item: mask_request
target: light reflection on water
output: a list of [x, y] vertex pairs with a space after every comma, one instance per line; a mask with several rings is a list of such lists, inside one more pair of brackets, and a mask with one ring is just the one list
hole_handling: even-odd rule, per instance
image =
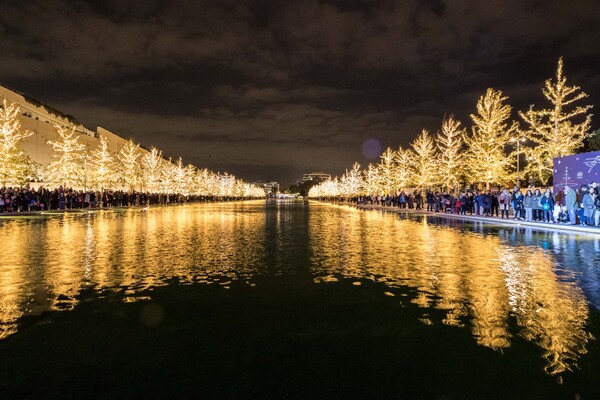
[[[348, 278], [358, 285], [364, 278], [384, 283], [388, 289], [384, 294], [396, 296], [395, 288], [411, 288], [415, 296], [399, 296], [397, 301], [414, 303], [423, 309], [422, 322], [427, 325], [439, 323], [470, 330], [476, 343], [501, 352], [519, 338], [536, 344], [542, 349], [548, 374], [558, 374], [574, 367], [594, 335], [586, 329], [590, 310], [599, 305], [598, 272], [594, 265], [600, 265], [598, 239], [513, 227], [503, 227], [419, 217], [399, 217], [393, 214], [312, 203], [272, 204], [242, 203], [194, 205], [138, 210], [104, 211], [51, 217], [0, 221], [0, 241], [3, 251], [0, 273], [0, 339], [15, 333], [22, 318], [50, 310], [68, 310], [76, 305], [78, 292], [86, 288], [96, 290], [102, 298], [104, 291], [121, 291], [126, 302], [139, 300], [141, 291], [170, 283], [176, 277], [179, 284], [218, 284], [228, 289], [234, 279], [252, 284], [255, 277], [276, 277], [287, 281], [329, 282]], [[444, 316], [440, 321], [431, 318], [427, 309], [443, 310]]]

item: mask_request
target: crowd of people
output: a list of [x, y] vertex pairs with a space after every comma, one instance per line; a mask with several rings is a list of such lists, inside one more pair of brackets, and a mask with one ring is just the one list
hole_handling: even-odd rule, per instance
[[0, 213], [82, 209], [139, 206], [177, 204], [189, 202], [203, 202], [236, 200], [240, 198], [224, 198], [212, 196], [188, 196], [180, 194], [169, 194], [145, 192], [115, 190], [101, 191], [91, 191], [75, 190], [71, 188], [64, 189], [62, 186], [54, 189], [49, 189], [42, 187], [35, 189], [27, 187], [14, 187], [0, 188]]
[[507, 188], [482, 191], [466, 191], [459, 194], [442, 193], [426, 190], [422, 192], [418, 190], [408, 193], [402, 192], [392, 195], [357, 196], [349, 200], [354, 203], [413, 209], [421, 209], [433, 212], [476, 215], [493, 217], [508, 218], [532, 222], [578, 224], [585, 226], [600, 226], [600, 199], [597, 182], [582, 185], [578, 188], [566, 187], [555, 195], [549, 187], [543, 190], [531, 188], [523, 190], [515, 186], [512, 191]]

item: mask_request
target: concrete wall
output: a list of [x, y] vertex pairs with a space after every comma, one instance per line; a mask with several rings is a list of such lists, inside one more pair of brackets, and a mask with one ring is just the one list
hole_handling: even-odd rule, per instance
[[[52, 147], [46, 142], [50, 140], [55, 141], [59, 138], [54, 124], [59, 124], [70, 129], [74, 128], [80, 136], [79, 143], [84, 144], [88, 151], [98, 147], [100, 135], [107, 137], [110, 151], [116, 153], [128, 140], [106, 129], [99, 127], [94, 131], [87, 128], [77, 123], [75, 119], [47, 106], [40, 105], [35, 101], [31, 101], [19, 94], [0, 85], [0, 100], [5, 99], [18, 104], [21, 109], [21, 127], [34, 133], [19, 145], [31, 159], [41, 165], [43, 171], [52, 160], [53, 152]], [[144, 155], [148, 151], [140, 147], [140, 152]]]

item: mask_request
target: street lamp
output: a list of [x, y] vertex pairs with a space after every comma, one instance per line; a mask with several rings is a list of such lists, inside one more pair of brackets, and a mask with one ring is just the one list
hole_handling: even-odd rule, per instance
[[520, 143], [527, 141], [525, 137], [514, 137], [510, 139], [510, 142], [515, 143], [516, 143], [516, 182], [518, 187], [520, 187]]

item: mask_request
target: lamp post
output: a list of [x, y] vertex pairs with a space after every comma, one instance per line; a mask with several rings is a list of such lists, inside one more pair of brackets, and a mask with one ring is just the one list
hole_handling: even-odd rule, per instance
[[526, 141], [526, 138], [522, 137], [514, 137], [510, 139], [511, 142], [516, 143], [516, 182], [518, 187], [520, 188], [520, 143]]

